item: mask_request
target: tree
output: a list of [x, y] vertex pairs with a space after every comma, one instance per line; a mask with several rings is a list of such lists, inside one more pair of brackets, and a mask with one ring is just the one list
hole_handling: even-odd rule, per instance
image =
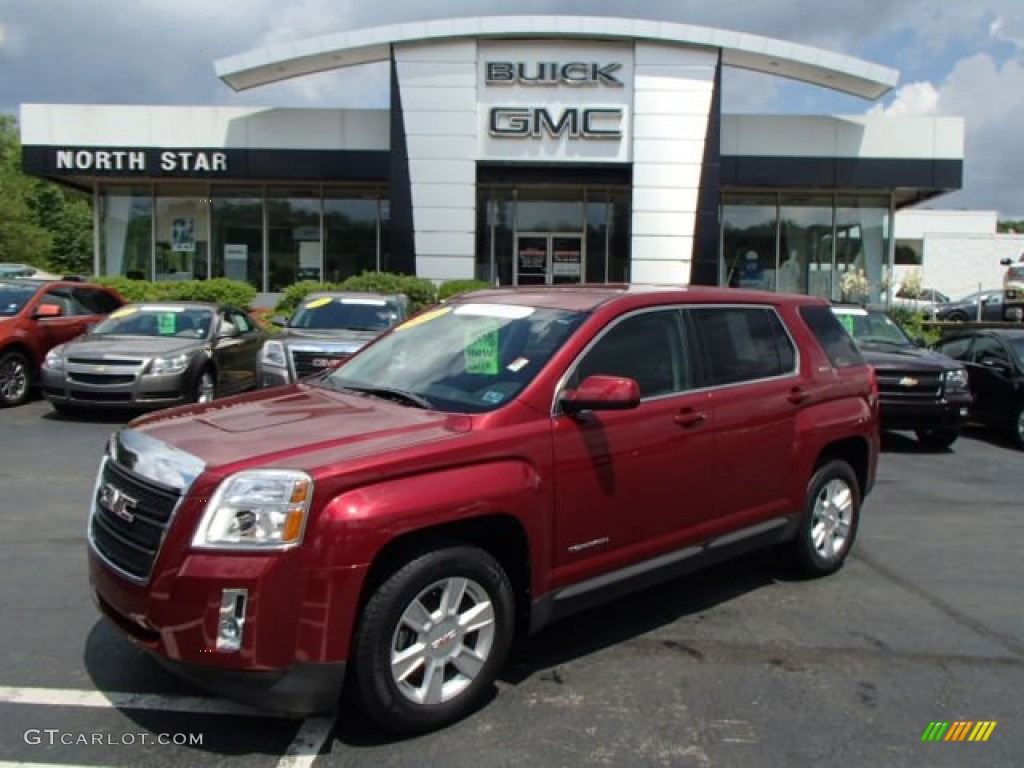
[[88, 273], [92, 271], [92, 254], [93, 250], [91, 201], [79, 193], [67, 190], [51, 182], [28, 177], [21, 171], [21, 152], [17, 122], [14, 116], [0, 114], [0, 261], [27, 263], [60, 273]]
[[17, 124], [13, 116], [0, 114], [0, 261], [27, 263], [45, 267], [53, 241], [52, 237], [38, 222], [36, 214], [29, 202], [38, 182], [24, 175], [21, 169]]

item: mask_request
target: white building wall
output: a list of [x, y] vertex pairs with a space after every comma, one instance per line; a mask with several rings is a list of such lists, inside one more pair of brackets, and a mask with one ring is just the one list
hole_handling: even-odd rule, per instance
[[924, 235], [924, 262], [922, 266], [922, 284], [936, 289], [954, 298], [958, 298], [974, 291], [1001, 287], [1006, 267], [1000, 264], [1000, 260], [1008, 258], [1015, 262], [1024, 252], [1024, 235], [996, 234], [984, 235], [936, 233]]
[[476, 87], [477, 43], [472, 40], [396, 46], [394, 52], [401, 97], [411, 185], [417, 275], [434, 280], [472, 278], [474, 274], [476, 207]]
[[689, 283], [694, 233], [707, 129], [713, 96], [718, 55], [715, 51], [689, 49], [639, 42], [635, 47], [633, 185], [631, 278], [633, 282]]

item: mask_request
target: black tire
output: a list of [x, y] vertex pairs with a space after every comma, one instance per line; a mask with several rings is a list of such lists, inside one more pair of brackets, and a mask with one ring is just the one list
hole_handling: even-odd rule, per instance
[[1013, 415], [1009, 430], [1012, 443], [1019, 449], [1024, 450], [1024, 403], [1019, 403], [1016, 408]]
[[945, 321], [952, 322], [966, 322], [968, 319], [967, 314], [959, 311], [953, 311], [948, 314], [944, 319]]
[[[509, 580], [499, 563], [488, 553], [475, 547], [455, 545], [423, 553], [400, 568], [375, 588], [363, 610], [355, 634], [350, 671], [358, 706], [378, 727], [395, 734], [410, 734], [435, 729], [455, 722], [477, 708], [492, 689], [494, 681], [508, 655], [515, 631], [514, 598]], [[465, 620], [471, 609], [481, 610], [481, 626], [466, 633], [458, 619]], [[393, 651], [410, 656], [403, 674], [394, 669]], [[457, 593], [461, 596], [448, 616], [444, 616], [447, 596]], [[420, 632], [412, 628], [409, 610], [422, 617]]]
[[922, 447], [931, 450], [944, 450], [949, 448], [959, 437], [959, 430], [953, 429], [918, 429], [916, 432], [917, 438]]
[[[801, 574], [808, 577], [818, 577], [830, 574], [840, 569], [852, 548], [859, 527], [861, 495], [856, 474], [846, 461], [835, 459], [819, 466], [809, 482], [803, 515], [796, 537], [789, 545], [792, 562]], [[846, 535], [837, 548], [836, 536], [839, 532]], [[837, 502], [842, 506], [836, 511]]]
[[10, 407], [22, 405], [29, 400], [32, 386], [32, 375], [30, 362], [25, 355], [17, 351], [10, 351], [0, 354], [0, 407]]
[[[194, 403], [211, 402], [217, 398], [216, 385], [216, 374], [213, 368], [209, 365], [205, 365], [196, 375], [189, 398]], [[210, 397], [208, 400], [203, 400], [205, 391], [209, 391]], [[208, 383], [212, 384], [212, 390], [206, 389]]]

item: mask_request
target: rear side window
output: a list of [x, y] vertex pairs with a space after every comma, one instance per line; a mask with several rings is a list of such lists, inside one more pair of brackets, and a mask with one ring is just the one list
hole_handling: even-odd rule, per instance
[[708, 307], [688, 310], [698, 336], [707, 352], [711, 385], [720, 385], [782, 376], [794, 372], [797, 358], [793, 345], [774, 309], [757, 307]]
[[865, 364], [863, 359], [853, 340], [828, 306], [802, 306], [799, 311], [802, 318], [817, 340], [834, 367], [839, 368]]
[[82, 287], [71, 290], [79, 308], [79, 314], [94, 314], [103, 315], [108, 314], [118, 308], [122, 304], [114, 296], [105, 291], [95, 288]]

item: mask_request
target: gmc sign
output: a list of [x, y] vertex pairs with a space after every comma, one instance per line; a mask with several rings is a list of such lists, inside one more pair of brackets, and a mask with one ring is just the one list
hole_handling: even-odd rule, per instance
[[566, 108], [556, 118], [544, 107], [499, 107], [491, 107], [488, 127], [490, 135], [501, 138], [539, 138], [545, 135], [555, 138], [563, 137], [590, 139], [622, 139], [621, 123], [623, 116], [623, 108]]

